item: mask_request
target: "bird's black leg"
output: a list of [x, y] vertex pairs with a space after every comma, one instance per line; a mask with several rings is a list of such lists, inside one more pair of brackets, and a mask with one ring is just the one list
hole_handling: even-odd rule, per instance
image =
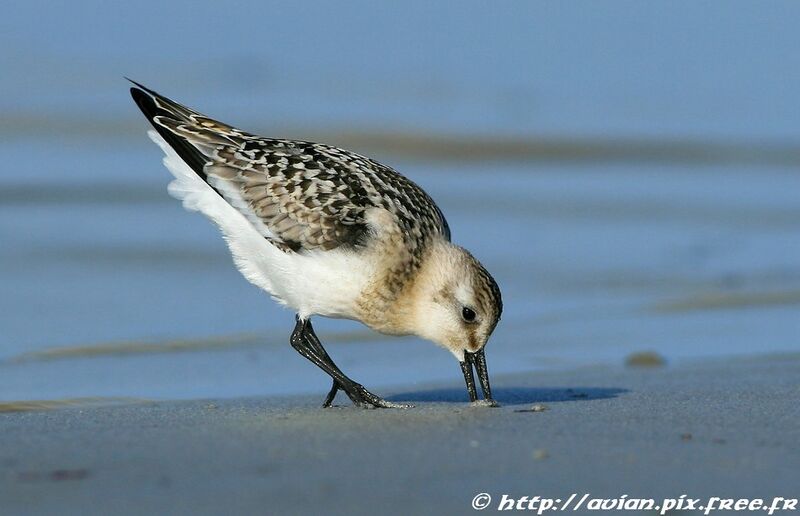
[[323, 408], [329, 408], [332, 404], [334, 400], [336, 395], [340, 389], [338, 381], [334, 379], [332, 382], [332, 386], [325, 399], [322, 405]]
[[333, 379], [334, 385], [326, 398], [324, 406], [329, 406], [338, 389], [342, 389], [356, 406], [367, 408], [407, 408], [408, 405], [398, 404], [387, 401], [373, 394], [361, 385], [355, 382], [348, 377], [338, 368], [324, 349], [315, 334], [309, 320], [304, 320], [298, 317], [296, 326], [290, 338], [290, 343], [299, 353], [326, 372]]
[[[313, 331], [310, 320], [308, 320], [307, 325], [308, 331], [306, 335], [308, 343], [319, 358], [324, 361], [333, 364], [332, 360]], [[332, 386], [323, 403], [322, 408], [329, 408], [334, 400], [336, 395], [341, 388], [341, 386], [337, 380], [333, 378], [332, 382]], [[299, 317], [295, 318], [299, 321]]]

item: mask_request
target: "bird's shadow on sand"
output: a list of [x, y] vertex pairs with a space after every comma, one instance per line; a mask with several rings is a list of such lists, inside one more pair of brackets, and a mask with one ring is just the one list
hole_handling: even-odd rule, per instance
[[[579, 387], [561, 388], [539, 387], [512, 387], [493, 388], [493, 396], [500, 404], [511, 405], [551, 402], [584, 401], [614, 398], [621, 394], [628, 392], [628, 389], [599, 387]], [[388, 401], [464, 403], [468, 400], [465, 389], [451, 388], [442, 388], [395, 394], [386, 398]]]

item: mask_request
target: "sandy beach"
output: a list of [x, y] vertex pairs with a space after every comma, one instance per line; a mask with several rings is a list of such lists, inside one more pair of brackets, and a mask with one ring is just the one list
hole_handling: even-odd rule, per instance
[[[568, 372], [504, 376], [496, 378], [496, 394], [503, 406], [495, 409], [467, 405], [461, 385], [433, 385], [388, 393], [391, 399], [413, 401], [417, 407], [407, 410], [360, 410], [344, 405], [328, 410], [316, 408], [322, 396], [162, 402], [0, 413], [4, 441], [0, 455], [0, 510], [5, 514], [169, 513], [174, 514], [461, 514], [470, 512], [471, 499], [483, 491], [493, 496], [492, 511], [503, 494], [556, 497], [587, 493], [594, 497], [743, 497], [797, 496], [796, 470], [800, 463], [798, 409], [800, 356], [795, 354], [701, 361], [661, 367], [590, 367]], [[536, 403], [546, 410], [527, 411]]]
[[[496, 512], [503, 497], [686, 498], [799, 497], [800, 444], [800, 95], [800, 2], [755, 2], [583, 3], [521, 2], [503, 7], [485, 2], [298, 2], [287, 5], [245, 0], [226, 10], [217, 2], [78, 2], [15, 2], [0, 16], [0, 151], [5, 167], [0, 175], [0, 516], [96, 514], [471, 514], [473, 498], [485, 492], [492, 498], [485, 510]], [[430, 194], [447, 218], [454, 240], [483, 263], [501, 287], [504, 311], [485, 351], [499, 408], [469, 406], [460, 369], [450, 353], [419, 338], [380, 335], [355, 322], [314, 317], [314, 327], [334, 361], [349, 376], [383, 397], [416, 404], [411, 410], [355, 410], [341, 394], [335, 409], [319, 409], [331, 379], [288, 345], [296, 314], [277, 305], [239, 274], [217, 227], [167, 194], [170, 177], [122, 78], [127, 76], [222, 121], [263, 136], [318, 141], [348, 149], [395, 168]]]

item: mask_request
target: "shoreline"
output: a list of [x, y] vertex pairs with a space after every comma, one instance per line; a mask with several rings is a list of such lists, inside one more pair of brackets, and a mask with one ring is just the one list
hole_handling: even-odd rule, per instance
[[[612, 498], [624, 495], [643, 497], [797, 497], [793, 471], [800, 460], [797, 398], [800, 391], [798, 353], [734, 359], [713, 359], [656, 368], [592, 367], [572, 371], [498, 376], [494, 389], [502, 408], [470, 407], [460, 384], [439, 385], [387, 392], [387, 399], [410, 401], [417, 407], [407, 410], [361, 410], [342, 405], [328, 410], [317, 408], [323, 396], [304, 396], [156, 402], [0, 414], [5, 445], [0, 452], [0, 503], [5, 514], [81, 514], [101, 506], [114, 514], [318, 513], [349, 514], [372, 513], [375, 506], [389, 514], [466, 513], [475, 494], [559, 497], [576, 492]], [[545, 405], [544, 412], [530, 411], [532, 404]]]

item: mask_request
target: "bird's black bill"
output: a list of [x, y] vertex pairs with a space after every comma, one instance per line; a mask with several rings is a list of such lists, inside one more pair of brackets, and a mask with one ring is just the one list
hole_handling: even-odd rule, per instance
[[465, 360], [460, 363], [467, 387], [468, 394], [471, 402], [477, 401], [477, 395], [475, 382], [473, 372], [473, 367], [471, 362], [467, 358], [465, 352]]
[[469, 397], [471, 402], [478, 401], [474, 375], [473, 374], [473, 367], [475, 368], [481, 387], [485, 401], [493, 405], [497, 405], [495, 401], [492, 397], [484, 350], [481, 349], [473, 353], [467, 352], [464, 353], [465, 360], [460, 363], [467, 387]]

